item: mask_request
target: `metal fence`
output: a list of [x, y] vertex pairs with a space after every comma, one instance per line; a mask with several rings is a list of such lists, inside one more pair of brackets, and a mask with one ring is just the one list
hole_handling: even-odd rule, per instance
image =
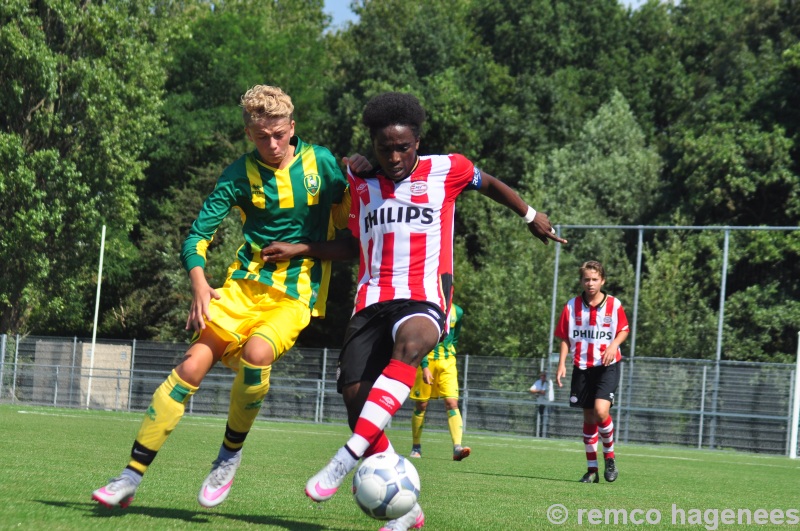
[[627, 226], [557, 225], [557, 232], [568, 234], [572, 238], [568, 246], [557, 245], [554, 252], [549, 317], [548, 352], [555, 352], [553, 332], [561, 308], [568, 298], [576, 295], [580, 288], [577, 279], [578, 265], [588, 259], [599, 259], [610, 270], [609, 289], [623, 301], [631, 326], [631, 336], [624, 346], [625, 356], [635, 358], [642, 353], [648, 357], [680, 357], [710, 360], [753, 359], [754, 354], [770, 359], [776, 354], [785, 354], [793, 358], [796, 328], [787, 333], [783, 321], [787, 303], [794, 305], [800, 296], [792, 267], [777, 259], [770, 259], [768, 249], [785, 249], [787, 242], [800, 236], [800, 227], [713, 226]]
[[[613, 413], [619, 442], [682, 445], [699, 448], [731, 449], [789, 455], [795, 375], [795, 365], [638, 357], [622, 363], [622, 382]], [[182, 356], [187, 345], [155, 342], [120, 342], [100, 340], [95, 344], [78, 338], [14, 337], [0, 336], [0, 402], [125, 411], [145, 411], [153, 393]], [[547, 409], [547, 426], [543, 425], [537, 404], [528, 391], [547, 361], [462, 355], [457, 358], [461, 392], [461, 408], [466, 434], [479, 431], [530, 436], [581, 439], [582, 412], [568, 406], [568, 386], [555, 389], [555, 400]], [[260, 418], [346, 424], [346, 410], [335, 388], [336, 349], [295, 349], [286, 354], [273, 368], [271, 389], [262, 407]], [[187, 414], [226, 415], [233, 373], [220, 365], [213, 368], [187, 406]], [[425, 429], [448, 428], [443, 406], [433, 403], [428, 409]], [[409, 426], [413, 406], [409, 400], [393, 419], [394, 426]]]

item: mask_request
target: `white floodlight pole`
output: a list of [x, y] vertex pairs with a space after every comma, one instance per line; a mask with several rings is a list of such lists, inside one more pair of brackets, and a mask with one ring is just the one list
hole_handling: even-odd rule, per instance
[[798, 424], [800, 420], [800, 336], [800, 332], [798, 332], [798, 347], [795, 372], [795, 379], [793, 403], [792, 414], [792, 418], [789, 456], [793, 459], [797, 459], [798, 435]]
[[87, 387], [86, 406], [88, 408], [90, 403], [94, 360], [97, 324], [98, 318], [101, 289], [104, 249], [104, 246], [106, 230], [106, 226], [102, 225], [101, 240], [99, 262], [98, 277], [96, 293], [96, 300], [94, 317], [92, 341], [91, 348], [89, 374]]

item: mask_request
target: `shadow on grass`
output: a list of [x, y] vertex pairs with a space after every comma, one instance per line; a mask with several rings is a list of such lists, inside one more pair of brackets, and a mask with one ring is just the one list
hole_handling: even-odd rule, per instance
[[[177, 520], [196, 525], [208, 524], [213, 526], [219, 524], [218, 518], [223, 518], [258, 525], [279, 527], [291, 531], [319, 531], [323, 529], [332, 529], [326, 525], [302, 522], [277, 516], [261, 515], [249, 515], [176, 509], [172, 508], [142, 507], [131, 506], [125, 509], [110, 509], [94, 503], [58, 502], [43, 500], [32, 500], [39, 504], [71, 510], [83, 513], [83, 517], [112, 520], [116, 520], [133, 515], [138, 515], [169, 520]], [[170, 526], [165, 521], [165, 526]]]

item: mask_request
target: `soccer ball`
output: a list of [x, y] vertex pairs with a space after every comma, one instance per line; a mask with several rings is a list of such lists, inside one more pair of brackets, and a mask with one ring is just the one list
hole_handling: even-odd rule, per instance
[[366, 458], [354, 474], [352, 491], [357, 505], [369, 516], [378, 519], [385, 520], [398, 518], [411, 510], [417, 501], [420, 490], [420, 483], [419, 476], [414, 466], [402, 456], [394, 453], [379, 453]]

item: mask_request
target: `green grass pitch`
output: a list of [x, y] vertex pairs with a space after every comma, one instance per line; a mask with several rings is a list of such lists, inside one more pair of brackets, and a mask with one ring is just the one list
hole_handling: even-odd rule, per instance
[[[201, 508], [195, 497], [222, 440], [224, 418], [185, 416], [148, 472], [129, 509], [107, 510], [90, 501], [91, 492], [124, 468], [141, 414], [2, 405], [0, 409], [0, 529], [47, 530], [244, 529], [304, 531], [380, 529], [380, 523], [365, 516], [352, 501], [349, 477], [333, 499], [318, 506], [303, 495], [304, 481], [324, 465], [350, 433], [345, 426], [258, 421], [247, 441], [238, 474], [228, 501], [213, 510]], [[800, 463], [784, 457], [666, 447], [617, 444], [618, 482], [580, 485], [577, 481], [586, 469], [579, 425], [574, 440], [543, 440], [467, 432], [464, 441], [474, 453], [462, 463], [451, 461], [451, 444], [445, 426], [427, 430], [423, 439], [423, 459], [414, 461], [422, 481], [421, 503], [426, 514], [426, 529], [443, 531], [674, 527], [689, 529], [742, 529], [737, 519], [751, 517], [751, 525], [763, 528], [796, 528], [800, 510]], [[404, 455], [410, 450], [410, 428], [404, 425], [387, 431], [396, 449]], [[564, 518], [563, 508], [568, 512], [565, 523], [555, 526], [547, 518]]]

